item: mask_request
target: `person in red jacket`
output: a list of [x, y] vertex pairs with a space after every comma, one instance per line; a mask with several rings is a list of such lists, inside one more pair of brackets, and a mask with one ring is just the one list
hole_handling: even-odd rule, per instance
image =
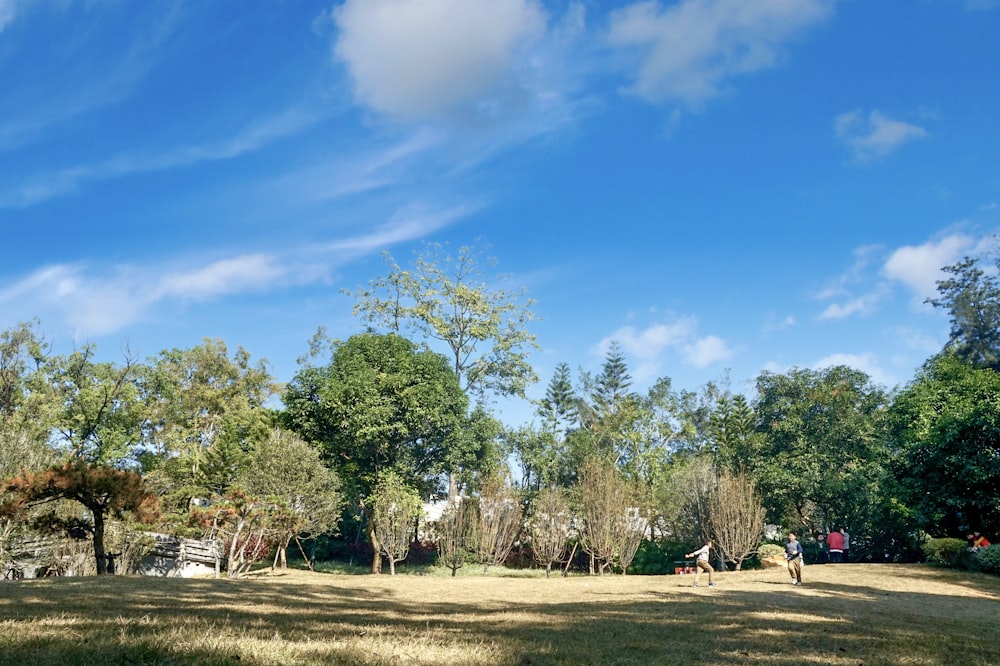
[[991, 545], [990, 541], [983, 535], [978, 531], [973, 533], [973, 549], [977, 550], [981, 548], [985, 548]]
[[844, 560], [842, 559], [844, 544], [844, 538], [838, 527], [835, 527], [827, 536], [826, 540], [830, 557], [830, 561], [836, 563], [840, 563]]

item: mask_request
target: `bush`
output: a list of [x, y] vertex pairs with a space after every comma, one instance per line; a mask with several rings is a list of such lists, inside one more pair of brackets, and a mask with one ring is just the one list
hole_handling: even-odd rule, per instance
[[785, 551], [784, 547], [778, 544], [766, 543], [759, 546], [757, 552], [757, 556], [759, 560], [775, 557], [784, 557]]
[[992, 545], [984, 549], [978, 551], [975, 559], [979, 570], [986, 573], [996, 574], [1000, 574], [1000, 545]]
[[968, 542], [962, 539], [952, 538], [933, 538], [926, 541], [922, 548], [927, 561], [935, 564], [953, 567], [959, 566], [963, 557], [968, 551]]
[[651, 575], [657, 575], [669, 573], [673, 573], [673, 560], [672, 553], [664, 541], [642, 540], [628, 569], [628, 574]]

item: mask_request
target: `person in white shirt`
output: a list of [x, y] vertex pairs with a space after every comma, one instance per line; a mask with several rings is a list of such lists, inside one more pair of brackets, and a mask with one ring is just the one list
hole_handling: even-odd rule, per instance
[[693, 587], [698, 587], [700, 572], [705, 570], [708, 574], [709, 580], [709, 587], [715, 587], [712, 577], [714, 570], [709, 561], [709, 555], [713, 542], [709, 539], [703, 547], [691, 553], [685, 554], [685, 558], [696, 557], [695, 580]]

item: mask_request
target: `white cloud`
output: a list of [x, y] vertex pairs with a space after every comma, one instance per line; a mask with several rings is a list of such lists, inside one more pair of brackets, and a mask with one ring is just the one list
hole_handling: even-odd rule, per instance
[[870, 312], [882, 297], [884, 290], [878, 288], [877, 290], [849, 300], [843, 303], [832, 303], [819, 315], [819, 319], [842, 319], [857, 314], [866, 314]]
[[899, 282], [909, 288], [920, 301], [937, 295], [936, 283], [945, 276], [941, 268], [954, 263], [975, 244], [975, 240], [965, 234], [957, 233], [916, 246], [903, 246], [893, 252], [883, 267], [883, 274], [890, 280]]
[[889, 118], [877, 110], [873, 110], [866, 117], [860, 110], [842, 114], [835, 119], [834, 126], [837, 136], [847, 144], [856, 160], [866, 162], [889, 154], [904, 144], [928, 136], [925, 129], [909, 123]]
[[631, 326], [622, 327], [603, 339], [597, 346], [596, 351], [602, 355], [606, 353], [612, 342], [617, 341], [628, 354], [642, 361], [649, 361], [658, 358], [666, 349], [678, 346], [690, 338], [694, 333], [697, 327], [697, 320], [692, 317], [687, 317], [670, 324], [656, 323], [643, 330], [638, 330]]
[[162, 277], [153, 296], [157, 299], [167, 296], [173, 296], [189, 300], [202, 300], [228, 294], [265, 289], [271, 286], [286, 275], [287, 269], [280, 265], [275, 257], [261, 254], [253, 254], [217, 261], [203, 268], [180, 274], [169, 274]]
[[733, 357], [734, 353], [720, 337], [714, 335], [710, 335], [684, 347], [684, 357], [686, 362], [698, 368], [703, 368], [719, 361], [726, 360]]
[[719, 336], [711, 335], [696, 340], [697, 318], [688, 316], [669, 323], [654, 323], [644, 329], [628, 326], [621, 327], [602, 339], [591, 351], [596, 356], [605, 356], [612, 343], [617, 342], [633, 363], [632, 375], [635, 381], [640, 384], [656, 378], [661, 372], [664, 354], [671, 349], [676, 351], [684, 362], [698, 368], [703, 368], [718, 361], [730, 358], [735, 354]]
[[334, 11], [334, 19], [340, 32], [335, 48], [335, 55], [344, 62], [354, 79], [358, 101], [378, 111], [406, 120], [418, 120], [470, 104], [485, 103], [504, 84], [510, 84], [519, 48], [544, 34], [545, 18], [537, 0], [347, 0]]
[[630, 91], [649, 101], [678, 100], [691, 104], [697, 104], [719, 94], [731, 78], [774, 66], [785, 43], [807, 28], [820, 22], [832, 14], [833, 0], [685, 0], [665, 6], [657, 0], [635, 3], [613, 13], [608, 38], [613, 46], [641, 51], [642, 61]]
[[848, 366], [866, 373], [875, 383], [891, 388], [897, 384], [898, 380], [882, 368], [875, 355], [871, 353], [858, 354], [836, 353], [821, 359], [813, 364], [813, 370], [819, 370], [840, 365]]
[[4, 30], [8, 24], [12, 22], [16, 16], [17, 13], [16, 0], [0, 0], [0, 33]]

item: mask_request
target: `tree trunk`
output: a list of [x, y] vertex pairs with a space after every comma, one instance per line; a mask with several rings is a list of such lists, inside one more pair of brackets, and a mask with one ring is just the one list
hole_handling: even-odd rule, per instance
[[107, 573], [106, 562], [106, 556], [104, 544], [105, 530], [105, 523], [103, 509], [99, 508], [91, 508], [94, 523], [93, 538], [93, 544], [96, 563], [96, 570], [98, 575], [103, 575]]
[[[313, 561], [306, 553], [299, 537], [296, 535], [294, 539], [310, 571], [315, 571]], [[314, 553], [312, 557], [315, 557]]]
[[371, 526], [369, 533], [370, 539], [373, 549], [372, 574], [381, 574], [381, 545], [375, 531], [374, 526]]

